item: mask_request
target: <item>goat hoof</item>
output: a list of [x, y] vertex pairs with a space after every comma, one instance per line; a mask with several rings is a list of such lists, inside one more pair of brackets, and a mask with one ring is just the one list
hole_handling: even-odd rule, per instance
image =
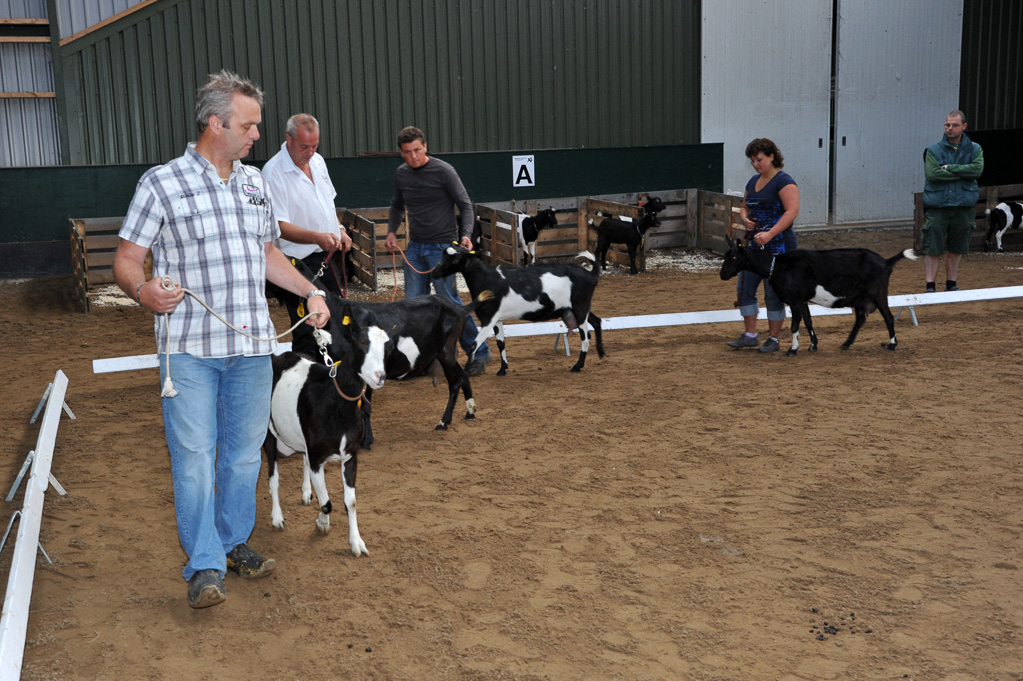
[[840, 348], [841, 351], [844, 352], [849, 350], [851, 346], [847, 344], [843, 344]]
[[464, 418], [467, 420], [474, 419], [476, 418], [474, 413], [470, 412], [467, 412]]
[[303, 493], [301, 500], [303, 505], [310, 505], [312, 502], [312, 495]]
[[798, 355], [797, 354], [797, 350], [793, 349], [789, 349], [786, 353], [786, 356], [790, 356], [790, 357]]
[[882, 343], [882, 345], [886, 350], [891, 351], [895, 351], [897, 346], [897, 344], [889, 343]]
[[447, 430], [448, 428], [448, 424], [441, 422], [435, 428], [435, 430]]
[[504, 366], [497, 372], [496, 376], [504, 376], [507, 374], [507, 370]]
[[578, 373], [582, 371], [582, 367], [577, 365], [572, 367], [570, 371], [574, 373]]

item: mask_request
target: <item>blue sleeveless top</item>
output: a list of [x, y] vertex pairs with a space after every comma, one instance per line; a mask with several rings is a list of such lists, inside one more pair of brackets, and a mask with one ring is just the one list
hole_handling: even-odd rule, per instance
[[[796, 185], [794, 179], [783, 171], [779, 171], [760, 191], [756, 191], [756, 183], [761, 175], [754, 175], [747, 183], [745, 201], [749, 218], [756, 223], [755, 233], [770, 231], [786, 211], [780, 197], [780, 191], [789, 185]], [[795, 249], [798, 242], [791, 226], [764, 244], [764, 249], [776, 255]]]

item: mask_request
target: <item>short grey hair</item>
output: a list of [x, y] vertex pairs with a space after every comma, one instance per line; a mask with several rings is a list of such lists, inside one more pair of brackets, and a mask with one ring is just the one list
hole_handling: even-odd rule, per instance
[[319, 131], [319, 124], [316, 118], [309, 114], [303, 113], [292, 115], [287, 122], [285, 132], [289, 136], [295, 139], [299, 126], [309, 131]]
[[236, 93], [256, 100], [262, 109], [264, 101], [264, 93], [259, 87], [249, 80], [224, 69], [217, 73], [210, 74], [208, 82], [197, 90], [195, 109], [197, 128], [200, 136], [208, 126], [210, 116], [215, 115], [224, 122], [225, 127], [229, 127], [229, 123], [232, 110], [232, 98]]

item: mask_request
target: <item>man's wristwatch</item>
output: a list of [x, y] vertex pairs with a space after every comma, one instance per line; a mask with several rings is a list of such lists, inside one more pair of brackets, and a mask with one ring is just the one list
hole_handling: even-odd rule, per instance
[[305, 299], [308, 300], [312, 298], [317, 296], [321, 297], [326, 298], [326, 294], [324, 290], [317, 289], [310, 292], [306, 294]]

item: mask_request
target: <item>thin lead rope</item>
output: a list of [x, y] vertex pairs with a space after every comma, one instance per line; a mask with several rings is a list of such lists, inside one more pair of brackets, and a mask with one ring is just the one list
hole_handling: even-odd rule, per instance
[[[193, 291], [182, 287], [182, 291], [191, 296], [203, 307], [219, 320], [233, 330], [240, 334], [256, 341], [269, 342], [277, 340], [284, 336], [289, 334], [301, 324], [305, 323], [305, 319], [300, 320], [287, 330], [273, 337], [265, 338], [255, 336], [233, 325], [215, 311]], [[167, 337], [164, 348], [166, 375], [161, 397], [173, 398], [177, 396], [178, 392], [174, 386], [171, 378], [169, 360], [169, 313], [164, 313]], [[164, 289], [170, 291], [174, 289], [175, 284], [169, 275], [164, 275], [161, 279], [161, 284]], [[322, 313], [316, 312], [311, 315], [319, 315]]]

